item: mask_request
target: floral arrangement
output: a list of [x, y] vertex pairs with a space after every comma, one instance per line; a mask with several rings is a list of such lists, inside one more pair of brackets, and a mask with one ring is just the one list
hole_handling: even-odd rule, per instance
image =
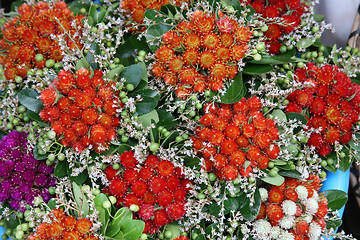
[[347, 194], [339, 190], [319, 191], [328, 171], [344, 171], [360, 159], [358, 142], [360, 105], [359, 66], [360, 60], [357, 49], [324, 46], [319, 40], [324, 30], [332, 28], [313, 12], [315, 2], [296, 0], [267, 0], [151, 1], [126, 0], [122, 1], [102, 0], [98, 3], [76, 0], [68, 4], [61, 1], [31, 1], [17, 4], [10, 13], [1, 12], [0, 50], [0, 112], [3, 117], [0, 121], [0, 225], [6, 229], [2, 239], [117, 239], [121, 240], [154, 239], [196, 240], [215, 239], [246, 239], [315, 240], [330, 236], [342, 239], [354, 239], [349, 235], [334, 232], [342, 223], [337, 213], [347, 201]]

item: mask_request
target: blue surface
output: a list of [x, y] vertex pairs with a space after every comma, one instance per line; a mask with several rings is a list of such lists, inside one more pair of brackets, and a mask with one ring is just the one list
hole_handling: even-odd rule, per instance
[[[345, 192], [348, 193], [349, 183], [350, 173], [350, 169], [349, 169], [345, 172], [341, 172], [343, 171], [338, 170], [334, 173], [330, 172], [327, 172], [327, 179], [323, 184], [322, 189], [321, 187], [320, 192], [328, 190], [340, 190]], [[341, 219], [342, 217], [344, 212], [345, 206], [339, 210], [339, 215]], [[332, 240], [333, 238], [331, 237], [329, 238], [325, 238], [328, 240]]]

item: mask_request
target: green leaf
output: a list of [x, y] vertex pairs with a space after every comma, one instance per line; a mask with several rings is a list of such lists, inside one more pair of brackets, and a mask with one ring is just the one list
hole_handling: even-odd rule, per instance
[[279, 186], [285, 181], [284, 177], [283, 177], [279, 175], [275, 176], [276, 177], [271, 177], [268, 175], [260, 179], [263, 181], [272, 185]]
[[72, 172], [72, 169], [68, 168], [67, 169], [68, 173], [67, 173], [71, 181], [77, 183], [75, 184], [82, 185], [88, 178], [88, 174], [86, 170], [83, 171], [76, 176], [71, 176]]
[[126, 82], [126, 83], [131, 84], [135, 87], [139, 84], [142, 78], [143, 74], [143, 69], [142, 65], [138, 64], [134, 64], [124, 68], [122, 72], [120, 74], [120, 78], [125, 78]]
[[348, 170], [350, 167], [354, 159], [355, 158], [350, 157], [349, 150], [345, 148], [341, 151], [345, 153], [345, 157], [344, 158], [340, 158], [339, 168], [338, 169], [344, 172]]
[[165, 110], [161, 109], [157, 109], [157, 110], [159, 117], [159, 121], [157, 125], [160, 126], [167, 127], [165, 128], [170, 128], [176, 125], [177, 123], [177, 121], [174, 121], [175, 117], [172, 114]]
[[108, 224], [109, 218], [109, 214], [107, 210], [108, 209], [103, 208], [103, 202], [108, 200], [108, 199], [105, 194], [102, 193], [100, 194], [94, 198], [94, 200], [95, 206], [97, 211], [99, 211], [99, 220], [102, 224], [102, 231], [106, 231], [107, 226]]
[[77, 0], [70, 2], [68, 5], [68, 6], [72, 12], [76, 13], [74, 14], [79, 14], [81, 12], [81, 8], [85, 8], [87, 12], [89, 10], [90, 6], [92, 3], [92, 1], [86, 0]]
[[250, 64], [247, 64], [243, 70], [243, 73], [251, 75], [255, 75], [262, 74], [269, 72], [273, 70], [273, 67], [270, 65], [251, 64]]
[[146, 44], [146, 40], [144, 37], [139, 40], [138, 38], [138, 34], [132, 34], [126, 41], [125, 39], [125, 43], [120, 46], [116, 51], [116, 53], [115, 57], [119, 58], [121, 63], [125, 65], [127, 65], [135, 63], [134, 56], [137, 50], [138, 51], [143, 50], [146, 52], [150, 52], [150, 50], [147, 43]]
[[225, 201], [224, 199], [225, 214], [229, 213], [230, 211], [234, 211], [236, 212], [240, 206], [240, 203], [239, 198], [228, 197]]
[[142, 124], [145, 127], [149, 127], [151, 125], [152, 121], [152, 119], [155, 123], [159, 122], [159, 116], [156, 110], [152, 110], [152, 111], [146, 114], [139, 116], [138, 119]]
[[96, 8], [95, 5], [91, 5], [89, 11], [89, 15], [93, 20], [94, 21], [92, 25], [93, 26], [95, 26], [98, 22], [98, 13]]
[[336, 229], [342, 225], [342, 221], [339, 217], [339, 219], [333, 220], [328, 220], [326, 221], [326, 225], [327, 229], [333, 228], [331, 229]]
[[51, 125], [42, 121], [39, 114], [30, 110], [27, 110], [26, 113], [31, 119], [38, 122], [38, 126], [44, 128], [44, 127], [48, 127]]
[[142, 101], [137, 101], [135, 104], [136, 108], [136, 112], [138, 115], [142, 115], [151, 112], [158, 104], [158, 100], [154, 98], [145, 96], [145, 97], [142, 98]]
[[117, 224], [113, 224], [115, 223], [110, 222], [107, 228], [106, 232], [106, 236], [110, 237], [111, 238], [118, 234], [119, 233], [121, 229], [119, 225]]
[[218, 225], [218, 223], [214, 223], [210, 224], [205, 230], [205, 233], [209, 235], [212, 235], [213, 230], [215, 232], [219, 232]]
[[221, 206], [216, 202], [213, 203], [208, 205], [206, 205], [206, 207], [208, 212], [212, 215], [216, 217], [218, 217], [221, 210]]
[[112, 237], [115, 239], [123, 240], [124, 239], [124, 235], [122, 231], [119, 231], [116, 236]]
[[16, 214], [15, 211], [12, 211], [8, 217], [9, 217], [9, 219], [5, 221], [5, 228], [8, 229], [15, 229], [17, 225], [21, 224], [20, 223], [19, 219]]
[[42, 110], [44, 106], [42, 102], [39, 97], [40, 96], [35, 90], [27, 89], [22, 89], [17, 95], [19, 102], [29, 110], [34, 111], [32, 112], [38, 113]]
[[191, 168], [195, 167], [195, 169], [200, 170], [200, 158], [196, 157], [184, 157], [184, 165], [188, 167], [192, 167]]
[[132, 212], [126, 207], [122, 207], [124, 208], [119, 209], [114, 216], [112, 223], [120, 226], [121, 227], [125, 225], [125, 223], [132, 220]]
[[262, 56], [261, 60], [257, 61], [253, 60], [254, 61], [250, 61], [250, 63], [257, 64], [272, 64], [270, 65], [279, 64], [283, 64], [296, 61], [295, 60], [293, 57], [294, 57], [296, 53], [296, 50], [294, 49], [292, 50], [287, 52], [283, 54], [279, 54], [274, 56], [270, 55], [262, 55]]
[[170, 132], [172, 133], [166, 138], [165, 139], [161, 144], [161, 147], [166, 148], [168, 148], [169, 144], [174, 141], [175, 141], [176, 137], [180, 135], [179, 134], [177, 131], [172, 131], [174, 132]]
[[326, 190], [328, 191], [323, 191], [322, 194], [327, 198], [328, 202], [328, 208], [334, 210], [338, 210], [342, 208], [346, 203], [348, 199], [348, 195], [344, 192], [340, 190]]
[[74, 182], [72, 182], [73, 188], [73, 190], [75, 201], [77, 205], [77, 209], [83, 212], [81, 216], [81, 217], [85, 217], [89, 212], [89, 204], [85, 196], [78, 185]]
[[254, 201], [253, 205], [250, 205], [250, 199], [248, 198], [247, 197], [245, 193], [241, 194], [239, 198], [238, 199], [241, 204], [240, 209], [240, 211], [242, 215], [247, 221], [254, 221], [259, 212], [261, 203], [261, 199], [260, 194], [258, 189], [256, 189], [254, 195]]
[[277, 109], [273, 111], [270, 115], [273, 116], [276, 120], [276, 118], [280, 120], [281, 121], [285, 121], [285, 122], [287, 121], [287, 117], [285, 113], [281, 110], [279, 109]]
[[181, 226], [175, 223], [171, 223], [167, 225], [166, 226], [166, 230], [170, 231], [172, 234], [172, 238], [170, 239], [173, 239], [179, 236], [180, 236], [181, 233], [180, 228], [181, 230]]
[[152, 9], [148, 9], [145, 11], [144, 18], [148, 19], [158, 23], [162, 23], [166, 21], [163, 20], [165, 20], [169, 17], [162, 12], [158, 10]]
[[289, 177], [299, 179], [301, 179], [301, 173], [299, 171], [295, 170], [289, 170], [283, 171], [285, 170], [280, 170], [278, 174], [285, 177]]
[[126, 222], [124, 226], [121, 227], [121, 229], [124, 235], [124, 238], [127, 240], [138, 240], [142, 233], [145, 227], [145, 223], [143, 221], [139, 220], [133, 220]]
[[119, 65], [119, 66], [109, 71], [108, 75], [107, 76], [109, 79], [114, 80], [115, 78], [115, 76], [119, 76], [122, 71], [124, 70], [124, 66], [123, 65]]
[[316, 22], [320, 22], [324, 20], [325, 19], [325, 15], [318, 14], [314, 14], [313, 17], [313, 18]]
[[162, 24], [156, 24], [151, 26], [147, 29], [146, 34], [146, 36], [145, 34], [146, 39], [149, 44], [149, 46], [150, 50], [154, 52], [156, 51], [158, 47], [157, 44], [160, 40], [161, 36], [172, 28], [171, 26]]
[[68, 166], [66, 165], [68, 165], [66, 161], [58, 161], [54, 170], [54, 175], [59, 178], [63, 178], [63, 177], [67, 176], [67, 170]]
[[157, 100], [159, 100], [160, 96], [158, 91], [151, 89], [143, 89], [136, 91], [132, 92], [129, 94], [127, 95], [130, 97], [136, 98], [137, 95], [139, 95], [143, 97], [149, 97], [153, 98]]
[[58, 200], [52, 199], [51, 198], [47, 204], [50, 209], [55, 209], [56, 205], [56, 201]]
[[[305, 125], [309, 122], [308, 121], [305, 116], [299, 113], [293, 112], [289, 112], [291, 113], [286, 113], [286, 116], [288, 120], [293, 120], [295, 119], [299, 121], [304, 125]], [[296, 134], [301, 131], [302, 128], [300, 127], [298, 127], [294, 129], [294, 134]]]
[[239, 101], [245, 96], [246, 90], [246, 89], [243, 83], [242, 76], [241, 72], [237, 74], [237, 75], [234, 79], [230, 86], [231, 87], [228, 87], [225, 93], [221, 98], [221, 103], [230, 104], [235, 103]]
[[242, 9], [240, 3], [240, 1], [234, 0], [221, 0], [221, 3], [224, 8], [228, 6], [230, 6], [234, 7], [235, 10], [241, 11]]
[[300, 39], [295, 45], [296, 47], [301, 48], [307, 48], [311, 46], [315, 41], [317, 39], [306, 38], [302, 38], [304, 39]]
[[103, 7], [101, 7], [100, 10], [97, 15], [98, 15], [98, 23], [104, 22], [103, 21], [105, 18], [107, 13], [105, 8]]
[[80, 68], [84, 68], [88, 69], [90, 65], [86, 58], [81, 58], [76, 64], [75, 68], [77, 69], [75, 70], [79, 70]]

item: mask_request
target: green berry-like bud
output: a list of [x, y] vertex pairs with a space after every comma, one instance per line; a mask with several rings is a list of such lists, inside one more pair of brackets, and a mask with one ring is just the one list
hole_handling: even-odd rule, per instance
[[100, 194], [100, 190], [96, 188], [95, 187], [92, 191], [92, 193], [95, 197], [96, 196]]
[[181, 136], [177, 136], [175, 140], [177, 142], [179, 142], [183, 140], [183, 137]]
[[334, 164], [334, 160], [332, 158], [328, 158], [327, 161], [328, 166], [329, 165], [333, 165]]
[[17, 126], [16, 129], [16, 131], [21, 132], [23, 131], [23, 127], [19, 126]]
[[16, 83], [21, 83], [22, 82], [22, 78], [20, 76], [16, 76], [14, 80], [15, 80]]
[[321, 171], [319, 175], [320, 178], [322, 179], [326, 178], [327, 175], [325, 171]]
[[134, 85], [132, 84], [128, 84], [127, 83], [126, 88], [128, 91], [133, 91], [134, 89]]
[[278, 174], [278, 170], [275, 168], [271, 169], [269, 172], [269, 176], [272, 177], [276, 177]]
[[326, 167], [328, 163], [327, 162], [326, 160], [322, 160], [320, 164], [321, 164], [322, 167]]
[[19, 230], [15, 232], [15, 238], [18, 239], [22, 239], [24, 236], [24, 231], [20, 230]]
[[298, 68], [303, 68], [304, 67], [304, 63], [302, 62], [298, 62], [297, 65]]
[[102, 208], [109, 209], [111, 206], [111, 202], [107, 200], [105, 200], [102, 205], [104, 207]]
[[14, 125], [13, 124], [9, 122], [9, 124], [8, 122], [6, 126], [9, 130], [13, 129]]
[[281, 46], [280, 48], [280, 52], [283, 53], [285, 53], [287, 51], [287, 47], [285, 46]]
[[198, 110], [202, 109], [202, 104], [201, 103], [197, 103], [195, 106], [197, 110], [198, 108]]
[[92, 27], [91, 30], [91, 32], [96, 33], [98, 32], [98, 29], [96, 27]]
[[213, 182], [214, 181], [216, 180], [216, 174], [211, 172], [211, 173], [208, 174], [208, 177], [209, 181]]
[[118, 163], [114, 163], [113, 166], [112, 166], [114, 170], [116, 170], [120, 169], [120, 165]]
[[344, 158], [346, 155], [344, 152], [340, 152], [340, 158]]
[[142, 239], [140, 240], [146, 240], [147, 238], [147, 234], [143, 233], [140, 238]]
[[319, 31], [319, 27], [312, 27], [311, 31], [314, 33], [317, 33]]
[[319, 63], [323, 63], [325, 60], [324, 56], [319, 56], [317, 59], [317, 60]]
[[201, 200], [204, 199], [205, 199], [205, 194], [203, 193], [198, 193], [197, 198]]
[[111, 63], [109, 67], [111, 68], [109, 69], [115, 69], [116, 68], [116, 64], [115, 63]]
[[265, 32], [270, 28], [266, 25], [263, 26], [259, 29], [263, 32]]
[[211, 91], [210, 90], [206, 90], [204, 93], [205, 96], [208, 97], [211, 95]]
[[36, 54], [35, 56], [35, 60], [38, 62], [40, 62], [44, 60], [44, 59], [43, 55], [39, 53], [40, 54]]
[[194, 117], [196, 114], [197, 113], [193, 110], [192, 110], [187, 114], [191, 117]]
[[131, 204], [133, 205], [130, 205], [129, 209], [134, 212], [138, 212], [139, 210], [139, 206], [135, 204]]
[[253, 57], [255, 61], [260, 61], [262, 58], [260, 54], [255, 54]]
[[150, 148], [150, 151], [155, 152], [157, 151], [160, 146], [159, 143], [153, 142], [150, 144], [149, 150]]
[[317, 58], [318, 57], [318, 53], [315, 51], [314, 50], [311, 54], [312, 59], [313, 58]]
[[80, 11], [80, 12], [83, 16], [86, 12], [86, 9], [85, 8], [81, 8]]
[[110, 196], [109, 199], [112, 204], [115, 204], [117, 201], [116, 197], [112, 196]]
[[54, 66], [55, 62], [53, 59], [48, 59], [45, 64], [47, 68], [52, 68]]
[[170, 231], [165, 231], [165, 234], [164, 234], [166, 238], [170, 239], [173, 235], [174, 234]]
[[126, 136], [122, 136], [121, 138], [121, 142], [127, 142], [129, 138]]
[[[50, 166], [54, 163], [52, 161], [48, 160], [46, 160], [46, 165]], [[43, 152], [40, 148], [39, 150], [39, 154], [42, 155], [44, 155], [46, 153], [40, 154], [40, 149], [43, 153], [44, 151]]]
[[50, 154], [49, 154], [47, 159], [50, 161], [53, 161], [51, 162], [55, 161], [56, 156], [54, 156], [56, 155], [52, 153]]
[[63, 153], [59, 153], [57, 157], [59, 161], [64, 161], [65, 159], [65, 154]]
[[55, 188], [53, 187], [49, 187], [48, 192], [49, 190], [49, 194], [54, 195], [55, 193]]

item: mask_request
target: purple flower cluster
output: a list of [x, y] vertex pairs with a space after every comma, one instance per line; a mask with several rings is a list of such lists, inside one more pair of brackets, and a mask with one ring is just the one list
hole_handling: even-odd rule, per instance
[[33, 155], [27, 140], [27, 134], [20, 132], [14, 131], [3, 137], [0, 142], [0, 182], [1, 186], [0, 191], [0, 202], [9, 202], [11, 208], [24, 212], [26, 209], [26, 204], [32, 205], [34, 198], [40, 195], [46, 203], [52, 198], [48, 191], [48, 187], [55, 186], [55, 179], [52, 175], [54, 168], [53, 166], [47, 166], [45, 162], [36, 160]]

